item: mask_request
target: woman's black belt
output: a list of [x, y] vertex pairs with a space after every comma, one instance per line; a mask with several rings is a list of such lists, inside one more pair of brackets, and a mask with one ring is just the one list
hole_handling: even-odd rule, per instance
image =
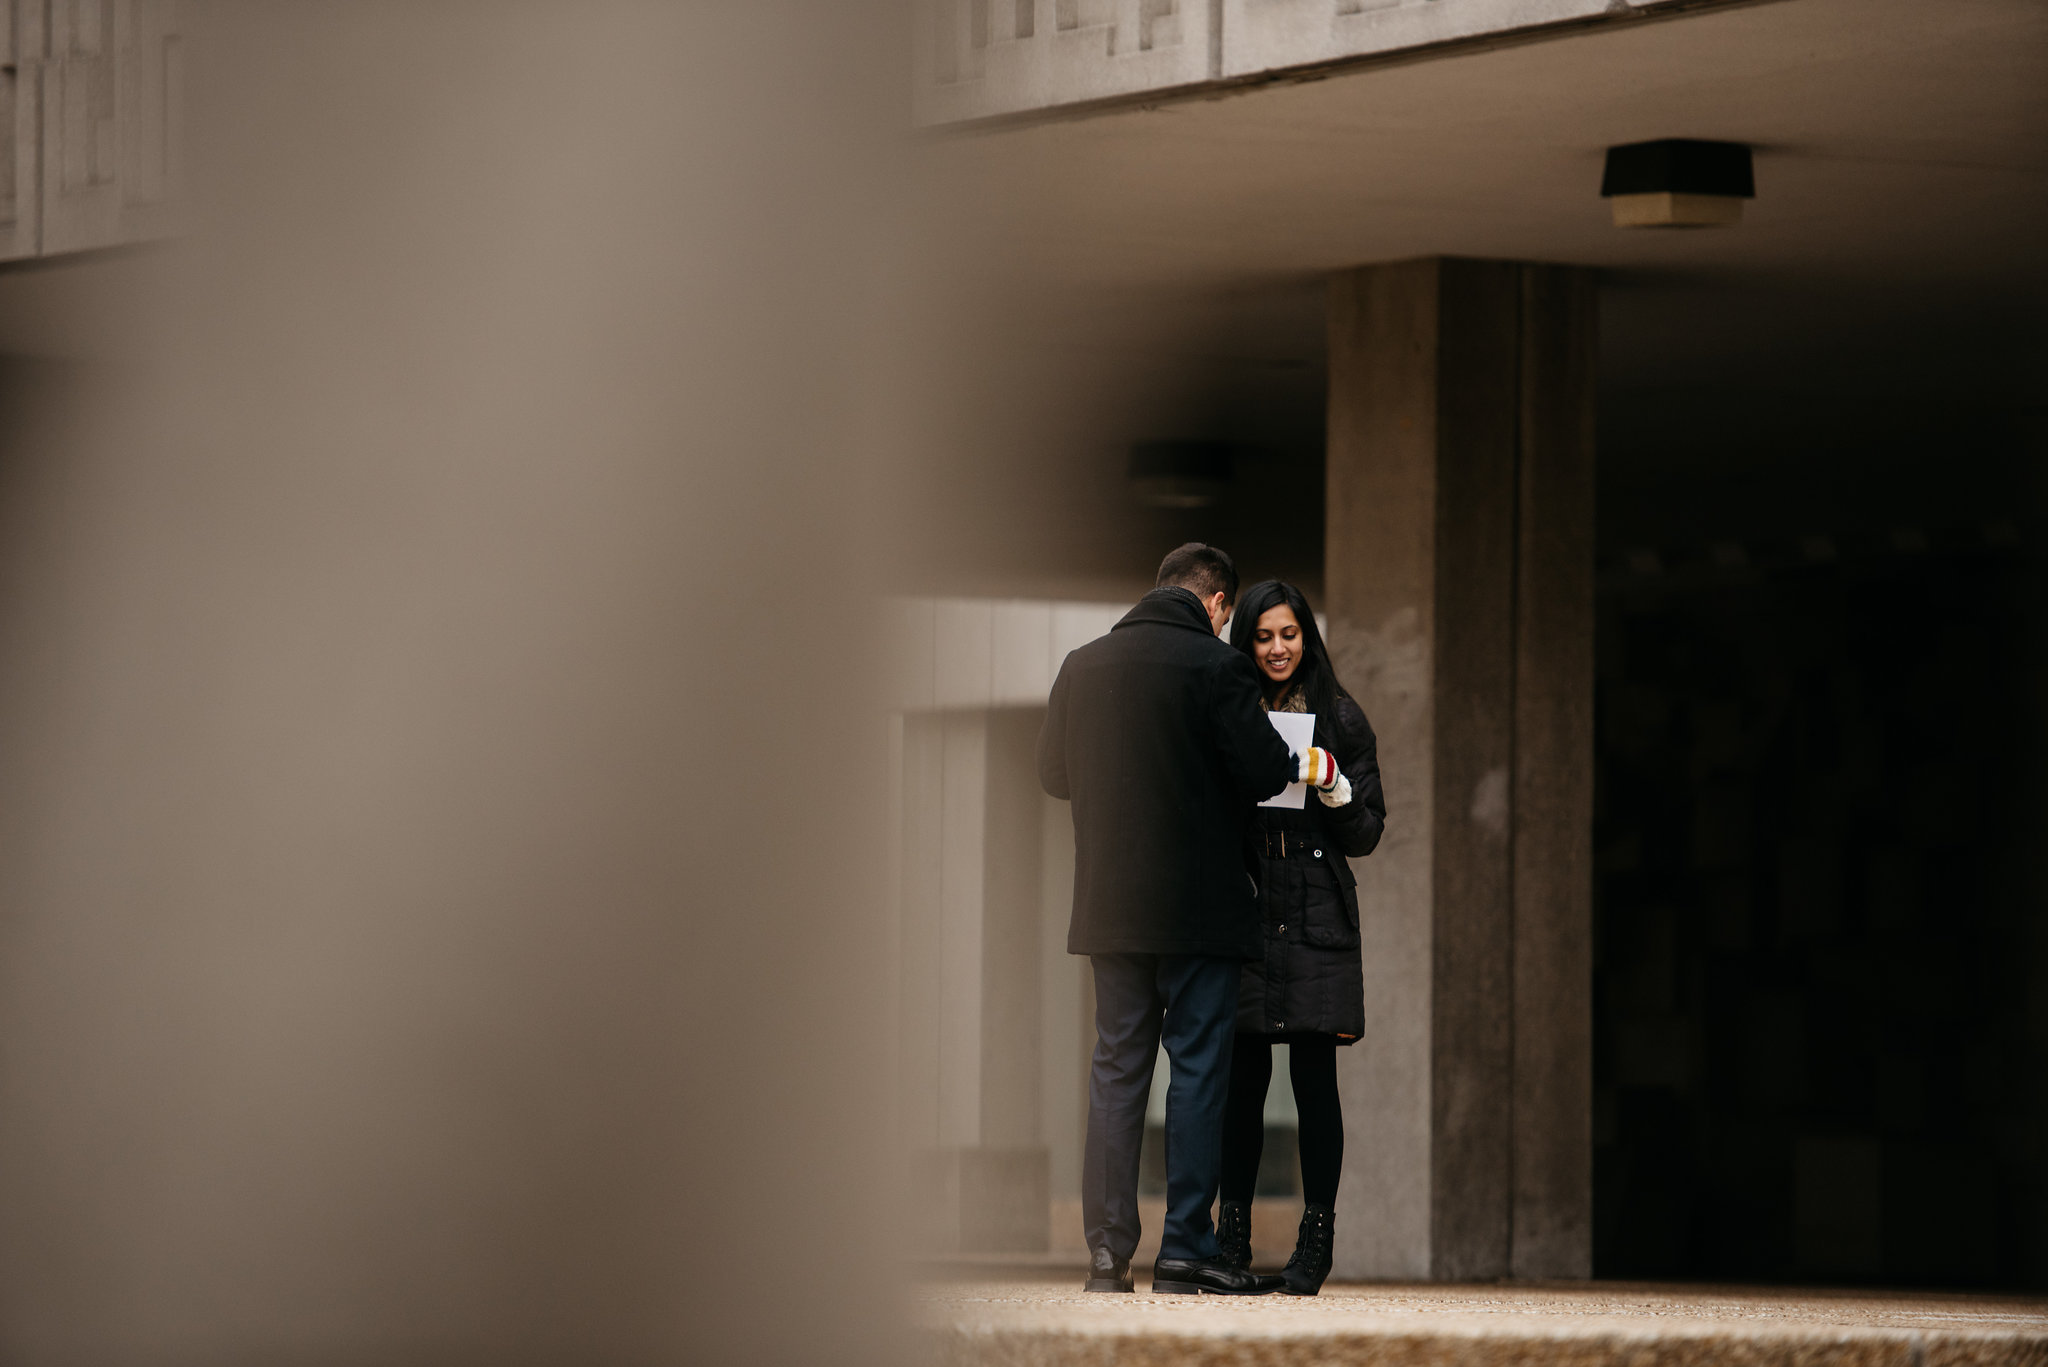
[[1275, 829], [1260, 831], [1263, 853], [1267, 858], [1280, 859], [1284, 858], [1321, 859], [1324, 853], [1321, 837], [1313, 833]]

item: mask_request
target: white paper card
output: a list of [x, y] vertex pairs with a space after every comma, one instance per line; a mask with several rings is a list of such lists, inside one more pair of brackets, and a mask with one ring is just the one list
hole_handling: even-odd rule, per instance
[[[1314, 713], [1269, 712], [1267, 717], [1294, 754], [1301, 755], [1313, 746]], [[1297, 782], [1289, 784], [1281, 793], [1258, 804], [1263, 807], [1301, 809], [1305, 807], [1307, 788], [1306, 783]]]

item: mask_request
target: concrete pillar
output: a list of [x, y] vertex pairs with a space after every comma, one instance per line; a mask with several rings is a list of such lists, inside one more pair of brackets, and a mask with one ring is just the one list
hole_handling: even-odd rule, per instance
[[1330, 298], [1326, 609], [1336, 667], [1377, 728], [1389, 802], [1388, 835], [1374, 857], [1358, 862], [1368, 1014], [1365, 1037], [1340, 1057], [1349, 1142], [1338, 1222], [1338, 1275], [1448, 1279], [1588, 1276], [1591, 1263], [1591, 1064], [1590, 1041], [1594, 289], [1587, 271], [1498, 262], [1429, 260], [1349, 271], [1333, 280]]

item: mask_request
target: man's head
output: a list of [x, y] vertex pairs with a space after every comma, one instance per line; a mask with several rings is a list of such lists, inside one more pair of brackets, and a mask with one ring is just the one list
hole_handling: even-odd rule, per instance
[[1232, 559], [1222, 550], [1197, 542], [1189, 542], [1169, 553], [1160, 564], [1156, 587], [1180, 587], [1192, 592], [1202, 601], [1211, 621], [1213, 630], [1220, 633], [1229, 618], [1238, 590], [1238, 576]]

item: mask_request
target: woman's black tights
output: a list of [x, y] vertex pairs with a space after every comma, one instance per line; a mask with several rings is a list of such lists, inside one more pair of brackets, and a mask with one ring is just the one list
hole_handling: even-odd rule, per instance
[[[1290, 1040], [1290, 1076], [1299, 1118], [1299, 1145], [1305, 1203], [1334, 1208], [1343, 1159], [1343, 1123], [1335, 1069], [1336, 1040], [1328, 1037]], [[1230, 1086], [1226, 1104], [1223, 1135], [1221, 1194], [1223, 1201], [1250, 1201], [1254, 1197], [1264, 1137], [1264, 1104], [1272, 1073], [1271, 1042], [1260, 1036], [1240, 1034], [1235, 1037]]]

